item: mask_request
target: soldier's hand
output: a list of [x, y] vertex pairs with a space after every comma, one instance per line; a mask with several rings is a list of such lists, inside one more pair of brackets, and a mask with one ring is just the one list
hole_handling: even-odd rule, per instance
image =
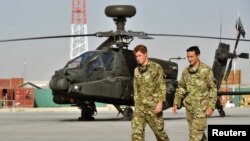
[[161, 101], [159, 101], [156, 106], [155, 109], [155, 113], [157, 114], [161, 112], [162, 112], [162, 108], [163, 104]]
[[209, 107], [206, 112], [207, 117], [208, 117], [212, 116], [213, 112], [213, 109]]
[[172, 108], [172, 112], [175, 114], [177, 114], [177, 105], [174, 105]]

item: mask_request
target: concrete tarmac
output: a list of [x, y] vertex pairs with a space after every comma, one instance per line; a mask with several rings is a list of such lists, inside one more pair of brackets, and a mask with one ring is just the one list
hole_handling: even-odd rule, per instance
[[[0, 109], [0, 141], [100, 141], [131, 141], [131, 126], [130, 121], [122, 121], [120, 114], [117, 118], [118, 111], [108, 108], [99, 108], [95, 121], [78, 121], [78, 117], [80, 116], [80, 110], [75, 107], [73, 108], [44, 108], [22, 109]], [[178, 114], [173, 114], [170, 109], [164, 110], [165, 130], [170, 138], [171, 141], [188, 141], [188, 127], [185, 115], [185, 109], [183, 108], [178, 111]], [[250, 124], [250, 108], [242, 108], [237, 107], [233, 108], [225, 108], [226, 117], [220, 117], [216, 109], [213, 116], [208, 119], [208, 124]], [[146, 126], [145, 137], [145, 141], [156, 141], [155, 136], [149, 126]]]

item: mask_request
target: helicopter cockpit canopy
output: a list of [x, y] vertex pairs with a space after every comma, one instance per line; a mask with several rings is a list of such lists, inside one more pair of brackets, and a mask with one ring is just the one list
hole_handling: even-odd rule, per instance
[[94, 53], [95, 55], [96, 51], [87, 51], [89, 52], [85, 52], [85, 53], [81, 55], [76, 58], [74, 58], [74, 59], [69, 61], [65, 66], [64, 68], [70, 69], [73, 68], [80, 68], [81, 64], [82, 63], [89, 59], [89, 58], [93, 56]]
[[89, 72], [93, 70], [97, 67], [104, 67], [104, 70], [107, 71], [111, 71], [113, 69], [114, 63], [114, 58], [115, 56], [113, 52], [104, 51], [100, 50], [96, 51], [88, 51], [76, 58], [70, 61], [65, 65], [65, 69], [71, 69], [78, 68], [82, 68], [85, 63], [87, 65], [86, 72]]

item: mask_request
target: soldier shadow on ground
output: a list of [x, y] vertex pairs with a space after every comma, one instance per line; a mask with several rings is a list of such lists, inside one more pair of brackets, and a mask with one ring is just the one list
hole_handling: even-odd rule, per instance
[[[131, 122], [131, 120], [125, 120], [121, 118], [123, 117], [119, 117], [117, 118], [95, 118], [95, 120], [79, 120], [78, 118], [66, 119], [62, 119], [59, 121], [66, 122], [105, 122], [109, 121], [116, 122]], [[185, 117], [167, 117], [162, 119], [164, 119], [164, 121], [167, 120], [165, 121], [174, 120], [182, 120], [187, 118]]]
[[185, 117], [166, 117], [162, 119], [166, 120], [182, 120], [187, 118]]

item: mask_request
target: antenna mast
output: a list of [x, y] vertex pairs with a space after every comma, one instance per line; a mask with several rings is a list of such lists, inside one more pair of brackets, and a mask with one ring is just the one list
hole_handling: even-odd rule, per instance
[[220, 42], [221, 44], [222, 31], [222, 4], [221, 7], [221, 15], [220, 28]]
[[[72, 35], [83, 34], [87, 34], [87, 25], [86, 6], [86, 0], [72, 0], [72, 8], [71, 27], [71, 33]], [[83, 37], [73, 37], [71, 38], [70, 51], [70, 59], [72, 59], [87, 51], [88, 51], [88, 40], [87, 36]]]

